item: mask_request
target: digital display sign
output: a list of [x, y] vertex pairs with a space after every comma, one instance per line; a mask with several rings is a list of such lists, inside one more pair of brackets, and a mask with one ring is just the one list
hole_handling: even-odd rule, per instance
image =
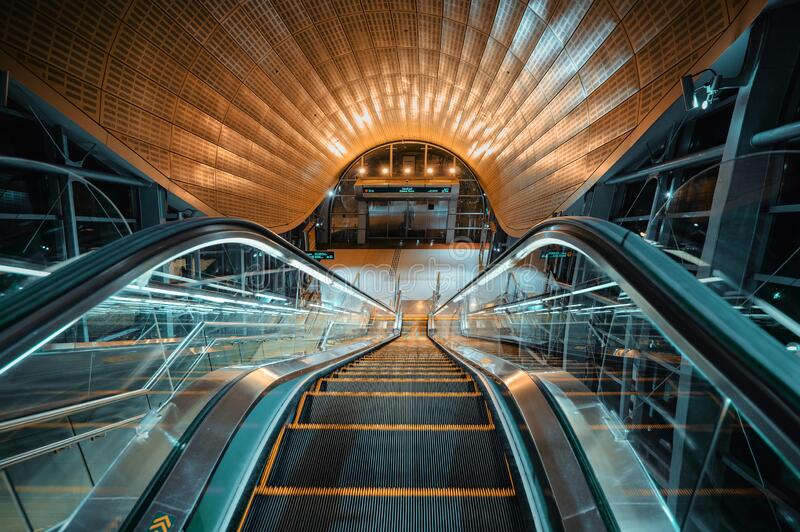
[[540, 254], [540, 258], [544, 259], [565, 258], [570, 257], [574, 254], [572, 250], [543, 250]]
[[334, 252], [330, 251], [309, 251], [306, 252], [309, 257], [317, 261], [322, 260], [334, 260]]
[[434, 186], [380, 186], [366, 187], [363, 188], [363, 193], [367, 194], [382, 193], [420, 194], [442, 194], [451, 192], [451, 187], [447, 186], [440, 187]]

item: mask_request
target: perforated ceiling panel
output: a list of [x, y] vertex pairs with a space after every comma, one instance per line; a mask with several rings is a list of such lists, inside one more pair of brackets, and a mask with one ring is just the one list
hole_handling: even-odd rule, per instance
[[745, 0], [288, 0], [38, 0], [7, 0], [0, 23], [0, 46], [12, 60], [11, 70], [25, 68], [61, 95], [182, 190], [220, 213], [248, 218], [280, 230], [298, 224], [315, 207], [349, 161], [372, 146], [397, 139], [423, 139], [451, 149], [474, 166], [505, 229], [518, 233], [558, 209], [600, 166], [701, 56], [705, 54], [750, 3]]

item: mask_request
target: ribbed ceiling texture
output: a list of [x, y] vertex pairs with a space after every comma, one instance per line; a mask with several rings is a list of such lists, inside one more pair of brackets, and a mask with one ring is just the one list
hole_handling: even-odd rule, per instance
[[359, 0], [125, 0], [91, 1], [17, 0], [5, 2], [0, 42], [8, 68], [26, 70], [152, 166], [149, 172], [207, 212], [246, 217], [281, 231], [303, 221], [350, 160], [373, 146], [400, 138], [435, 142], [457, 153], [475, 169], [504, 228], [517, 234], [559, 208], [611, 154], [733, 22], [749, 0]]

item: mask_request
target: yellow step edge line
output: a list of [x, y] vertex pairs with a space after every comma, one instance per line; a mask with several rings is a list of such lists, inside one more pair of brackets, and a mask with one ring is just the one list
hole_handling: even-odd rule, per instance
[[261, 486], [266, 485], [267, 480], [275, 461], [277, 457], [278, 451], [286, 430], [286, 425], [282, 426], [277, 438], [272, 448], [260, 480], [258, 485]]
[[394, 368], [398, 370], [409, 370], [407, 371], [424, 369], [437, 370], [446, 370], [451, 371], [458, 370], [462, 370], [461, 368], [454, 366], [447, 366], [443, 365], [439, 366], [433, 365], [384, 365], [356, 365], [342, 368], [341, 370], [362, 370], [366, 371], [373, 370], [379, 370], [391, 368]]
[[394, 362], [398, 363], [421, 364], [456, 364], [453, 362], [448, 360], [436, 359], [412, 359], [390, 358], [384, 359], [364, 359], [352, 361], [353, 364], [368, 363], [377, 363]]
[[437, 363], [399, 363], [401, 362], [393, 363], [374, 363], [362, 362], [360, 363], [354, 363], [347, 366], [352, 367], [381, 367], [385, 366], [408, 367], [459, 367], [453, 364]]
[[450, 366], [455, 364], [446, 361], [424, 360], [418, 360], [414, 361], [404, 360], [391, 359], [379, 360], [371, 360], [357, 361], [352, 364], [403, 364], [426, 365], [445, 365]]
[[349, 371], [341, 371], [336, 373], [336, 375], [356, 375], [360, 376], [381, 375], [395, 375], [399, 376], [421, 374], [430, 375], [453, 376], [466, 375], [462, 372], [452, 371], [443, 372], [445, 371], [367, 371], [369, 372], [363, 371], [347, 370]]
[[422, 361], [417, 362], [403, 361], [364, 361], [362, 362], [355, 362], [350, 365], [359, 366], [371, 366], [384, 365], [388, 364], [402, 366], [432, 366], [455, 367], [458, 365], [444, 362]]
[[487, 415], [487, 419], [489, 423], [493, 425], [493, 418], [490, 410], [486, 401], [484, 401], [484, 403]]
[[252, 492], [238, 527], [237, 528], [237, 532], [241, 531], [249, 514], [255, 496], [259, 488], [265, 486], [272, 468], [277, 457], [278, 451], [287, 427], [285, 424], [281, 429], [271, 450], [266, 464], [256, 488]]
[[324, 378], [325, 381], [346, 382], [468, 382], [472, 380], [468, 378], [449, 379], [449, 378], [371, 378], [354, 378], [340, 377], [338, 378]]
[[291, 430], [352, 430], [375, 431], [482, 431], [493, 431], [496, 427], [492, 424], [485, 425], [473, 424], [336, 424], [314, 423], [292, 423], [286, 427]]
[[460, 367], [452, 365], [442, 364], [369, 364], [354, 364], [343, 367], [342, 369], [353, 369], [357, 368], [366, 369], [378, 369], [388, 367], [393, 367], [403, 369], [432, 368], [443, 369], [461, 369]]
[[306, 392], [311, 396], [352, 396], [356, 397], [363, 396], [382, 396], [405, 397], [478, 397], [482, 394], [474, 392], [372, 392], [350, 391], [316, 391], [314, 392]]
[[337, 371], [336, 373], [352, 372], [367, 373], [416, 373], [420, 372], [443, 373], [463, 373], [462, 370], [454, 368], [414, 368], [408, 369], [404, 368], [400, 369], [394, 367], [374, 368], [367, 368], [369, 369], [355, 368], [347, 368]]
[[299, 422], [300, 417], [303, 409], [307, 394], [308, 393], [304, 393], [301, 397], [301, 399], [297, 408], [295, 417], [294, 422], [295, 423]]
[[341, 369], [360, 369], [367, 370], [387, 368], [387, 367], [410, 370], [422, 368], [441, 369], [452, 370], [461, 369], [460, 367], [449, 365], [433, 365], [429, 364], [421, 365], [397, 364], [377, 364], [373, 365], [359, 364], [349, 365]]
[[354, 361], [354, 363], [379, 362], [390, 362], [413, 363], [453, 363], [453, 362], [445, 359], [433, 358], [417, 358], [395, 357], [383, 357], [381, 358], [367, 358]]
[[510, 467], [507, 456], [504, 452], [503, 458], [504, 457], [506, 467], [508, 475], [509, 475], [509, 479], [511, 486], [511, 490], [515, 490], [513, 475], [512, 475]]
[[354, 363], [350, 366], [373, 367], [379, 367], [388, 365], [402, 367], [452, 367], [458, 367], [457, 365], [446, 363], [418, 362], [420, 363], [402, 362], [393, 362], [387, 361], [379, 362], [366, 362]]
[[398, 487], [304, 487], [282, 486], [263, 486], [255, 490], [258, 495], [267, 496], [349, 496], [372, 497], [465, 497], [488, 498], [501, 498], [512, 497], [516, 495], [513, 488], [432, 488]]

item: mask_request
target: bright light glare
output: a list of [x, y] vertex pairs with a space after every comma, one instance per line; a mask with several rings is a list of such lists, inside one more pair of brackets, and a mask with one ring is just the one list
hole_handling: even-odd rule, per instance
[[0, 272], [31, 276], [34, 277], [44, 277], [49, 276], [50, 272], [21, 267], [12, 266], [8, 265], [0, 265]]
[[45, 338], [41, 341], [5, 366], [0, 369], [0, 376], [18, 364], [23, 360], [51, 341], [53, 339], [75, 323], [79, 318], [70, 322], [58, 329], [53, 333]]
[[289, 265], [316, 279], [325, 284], [330, 285], [334, 282], [327, 276], [307, 266], [294, 258], [289, 261]]

